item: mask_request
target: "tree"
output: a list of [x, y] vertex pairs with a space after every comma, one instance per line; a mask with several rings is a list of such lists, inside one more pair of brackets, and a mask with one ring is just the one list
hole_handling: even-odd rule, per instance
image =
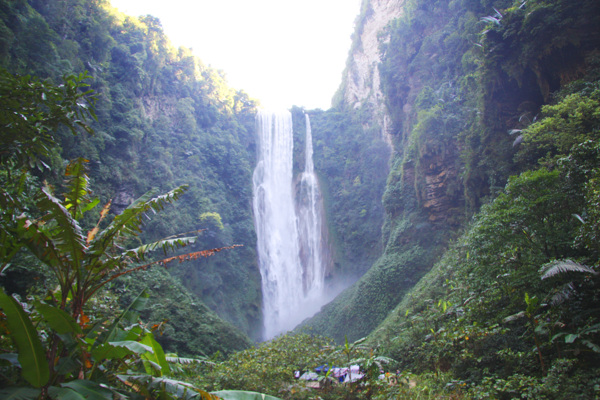
[[5, 69], [0, 69], [0, 138], [0, 164], [4, 168], [10, 167], [17, 169], [37, 167], [41, 169], [47, 167], [43, 159], [51, 156], [51, 149], [57, 144], [54, 133], [59, 126], [66, 126], [74, 135], [80, 130], [90, 133], [93, 132], [85, 120], [96, 117], [93, 108], [96, 99], [90, 90], [86, 90], [89, 85], [84, 81], [91, 77], [86, 73], [64, 77], [61, 85], [57, 86], [30, 76], [16, 76], [9, 73]]
[[[0, 264], [5, 271], [19, 251], [26, 250], [39, 262], [48, 268], [57, 288], [24, 309], [23, 304], [0, 289], [0, 326], [3, 334], [10, 334], [19, 355], [1, 357], [21, 367], [22, 377], [30, 386], [24, 387], [14, 380], [11, 384], [17, 386], [0, 391], [1, 396], [24, 398], [112, 398], [114, 392], [135, 392], [147, 398], [159, 395], [163, 398], [213, 397], [209, 394], [184, 383], [167, 378], [170, 372], [164, 353], [149, 329], [135, 324], [137, 318], [130, 311], [139, 309], [144, 302], [141, 295], [124, 314], [112, 320], [91, 320], [87, 306], [90, 299], [110, 282], [122, 275], [145, 269], [154, 264], [166, 265], [175, 260], [181, 261], [211, 256], [224, 248], [201, 251], [150, 262], [145, 261], [149, 252], [160, 249], [166, 252], [195, 242], [195, 236], [183, 237], [179, 235], [130, 249], [123, 246], [127, 240], [141, 231], [142, 219], [147, 212], [160, 212], [165, 205], [179, 198], [187, 186], [181, 186], [163, 195], [148, 192], [109, 221], [110, 202], [103, 207], [96, 225], [86, 233], [82, 227], [83, 216], [99, 204], [99, 200], [92, 198], [84, 158], [70, 162], [65, 170], [66, 190], [61, 200], [47, 183], [32, 198], [35, 208], [21, 198], [22, 185], [15, 185], [18, 191], [0, 189]], [[2, 89], [13, 87], [16, 93], [2, 97], [0, 118], [5, 128], [0, 139], [10, 153], [4, 153], [0, 160], [3, 171], [17, 170], [22, 180], [28, 175], [27, 170], [34, 166], [45, 167], [40, 158], [50, 155], [54, 141], [53, 130], [63, 123], [75, 133], [77, 126], [91, 132], [83, 118], [94, 113], [83, 106], [83, 102], [91, 92], [79, 93], [86, 75], [65, 79], [66, 88], [43, 83], [29, 77], [21, 78], [3, 73]], [[121, 321], [129, 321], [130, 329], [126, 330], [119, 327]]]
[[[0, 303], [6, 315], [9, 329], [18, 350], [24, 377], [33, 387], [42, 388], [41, 397], [52, 396], [51, 389], [68, 382], [94, 381], [100, 372], [98, 366], [113, 358], [122, 358], [136, 354], [143, 356], [149, 352], [160, 367], [161, 376], [168, 373], [163, 351], [149, 332], [138, 331], [134, 341], [150, 347], [139, 347], [131, 343], [117, 344], [110, 341], [110, 334], [101, 341], [102, 331], [87, 315], [86, 305], [93, 295], [114, 279], [125, 274], [145, 269], [154, 264], [165, 265], [175, 260], [182, 261], [213, 255], [224, 248], [201, 251], [134, 266], [134, 262], [144, 261], [149, 252], [160, 249], [165, 252], [194, 242], [195, 237], [172, 237], [124, 251], [121, 246], [126, 239], [139, 232], [144, 213], [161, 211], [165, 205], [175, 200], [185, 191], [185, 187], [179, 187], [163, 195], [154, 196], [152, 192], [145, 194], [118, 215], [105, 228], [99, 229], [110, 210], [110, 202], [103, 208], [97, 225], [84, 235], [80, 222], [85, 213], [97, 205], [99, 200], [90, 199], [89, 179], [84, 169], [85, 160], [79, 159], [69, 164], [65, 173], [69, 187], [62, 200], [58, 199], [49, 187], [42, 188], [37, 197], [37, 207], [43, 215], [36, 219], [29, 217], [23, 212], [19, 218], [3, 226], [4, 235], [13, 237], [11, 245], [26, 248], [41, 262], [49, 268], [59, 288], [49, 292], [43, 302], [36, 303], [36, 309], [47, 326], [46, 333], [49, 338], [44, 349], [30, 320], [18, 303], [2, 292]], [[141, 379], [138, 375], [132, 379], [144, 381], [153, 375]], [[130, 377], [119, 378], [126, 382]]]
[[13, 75], [0, 68], [0, 137], [0, 241], [3, 245], [0, 250], [0, 273], [4, 272], [20, 247], [9, 232], [9, 227], [16, 224], [22, 208], [32, 206], [34, 202], [30, 191], [36, 182], [30, 173], [31, 169], [45, 170], [49, 168], [47, 162], [53, 155], [56, 144], [55, 130], [64, 125], [74, 134], [81, 130], [91, 133], [87, 120], [95, 117], [94, 109], [95, 99], [85, 80], [89, 78], [86, 72], [76, 76], [65, 76], [61, 85], [57, 86], [47, 82], [43, 82], [34, 77]]

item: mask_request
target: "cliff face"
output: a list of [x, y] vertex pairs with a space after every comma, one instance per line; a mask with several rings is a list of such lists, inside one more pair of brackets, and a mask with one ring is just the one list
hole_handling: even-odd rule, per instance
[[365, 103], [377, 105], [381, 108], [382, 104], [382, 95], [379, 85], [380, 81], [378, 67], [380, 61], [379, 46], [379, 36], [390, 21], [402, 15], [404, 0], [373, 0], [363, 7], [362, 12], [354, 39], [353, 50], [349, 56], [348, 67], [345, 72], [346, 84], [344, 96], [345, 102], [354, 108], [358, 108]]
[[[433, 68], [440, 60], [443, 49], [428, 45], [428, 40], [438, 35], [448, 22], [446, 15], [429, 15], [429, 23], [424, 23], [411, 34], [410, 42], [400, 43], [396, 40], [390, 43], [400, 21], [418, 15], [423, 10], [406, 0], [370, 0], [364, 2], [358, 19], [342, 87], [343, 101], [347, 108], [357, 111], [366, 111], [368, 122], [362, 124], [377, 128], [386, 142], [392, 147], [398, 158], [404, 158], [405, 164], [402, 184], [415, 188], [419, 206], [430, 222], [447, 222], [460, 205], [454, 190], [458, 176], [456, 162], [458, 155], [455, 141], [447, 138], [438, 140], [446, 134], [447, 123], [436, 116], [433, 131], [417, 144], [419, 154], [411, 154], [410, 147], [415, 142], [411, 137], [413, 130], [418, 130], [418, 112], [424, 108], [417, 99], [428, 79], [428, 75], [437, 75]], [[412, 59], [423, 60], [428, 64], [422, 69], [415, 68], [411, 63]], [[405, 46], [403, 58], [390, 63], [390, 59]], [[394, 88], [390, 88], [390, 80], [394, 81]]]
[[453, 163], [454, 159], [451, 153], [447, 158], [439, 155], [428, 157], [424, 160], [427, 164], [424, 170], [424, 187], [421, 194], [422, 198], [421, 201], [422, 209], [426, 212], [429, 222], [447, 222], [449, 218], [453, 213], [453, 209], [459, 206], [459, 203], [449, 188], [457, 178], [458, 173], [457, 169]]
[[[397, 155], [405, 154], [412, 126], [417, 121], [415, 102], [423, 86], [422, 71], [411, 71], [407, 58], [395, 64], [393, 73], [401, 77], [397, 82], [405, 92], [400, 103], [396, 105], [383, 90], [381, 68], [389, 47], [395, 21], [407, 15], [407, 9], [412, 6], [405, 0], [371, 0], [363, 2], [361, 13], [358, 19], [342, 87], [343, 101], [347, 108], [358, 111], [363, 110], [368, 116], [364, 127], [375, 127], [389, 146], [394, 149]], [[452, 145], [440, 151], [421, 153], [422, 160], [417, 167], [418, 171], [406, 175], [403, 183], [418, 188], [416, 195], [430, 222], [446, 222], [450, 212], [458, 206], [456, 198], [450, 189], [459, 175], [455, 163], [457, 154]], [[411, 55], [420, 58], [427, 58], [434, 64], [440, 55], [438, 49], [423, 47], [424, 40], [438, 30], [444, 23], [428, 25], [414, 35], [416, 40], [409, 45]], [[412, 179], [407, 181], [409, 175]]]
[[343, 103], [353, 109], [368, 108], [373, 122], [379, 125], [383, 137], [387, 139], [390, 126], [390, 119], [386, 111], [384, 100], [380, 85], [380, 75], [378, 66], [381, 60], [380, 53], [380, 43], [389, 39], [389, 35], [385, 34], [385, 28], [389, 22], [403, 14], [405, 0], [373, 0], [364, 2], [353, 39], [352, 49], [349, 56], [343, 78]]
[[[512, 0], [485, 1], [401, 0], [364, 0], [343, 82], [336, 99], [338, 107], [372, 132], [379, 130], [394, 147], [383, 200], [385, 215], [381, 232], [382, 254], [363, 277], [307, 324], [317, 331], [342, 341], [344, 333], [350, 341], [371, 333], [445, 251], [449, 240], [457, 234], [471, 215], [500, 192], [510, 176], [520, 173], [527, 164], [516, 159], [517, 142], [512, 134], [527, 128], [551, 93], [581, 76], [583, 71], [597, 61], [597, 35], [584, 33], [597, 31], [598, 2], [586, 1], [579, 6], [564, 0], [525, 2], [517, 8]], [[579, 21], [578, 29], [571, 29], [573, 19]]]

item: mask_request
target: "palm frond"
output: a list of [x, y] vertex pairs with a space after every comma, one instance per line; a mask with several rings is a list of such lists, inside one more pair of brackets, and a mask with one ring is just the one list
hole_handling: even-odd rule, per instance
[[499, 26], [500, 24], [500, 20], [497, 18], [490, 16], [485, 16], [487, 17], [482, 17], [481, 20], [488, 23], [492, 23]]
[[161, 248], [166, 256], [168, 251], [169, 251], [184, 247], [195, 242], [197, 238], [195, 237], [182, 237], [180, 238], [172, 238], [164, 239], [151, 243], [143, 245], [133, 249], [128, 250], [125, 254], [130, 257], [136, 260], [143, 260], [148, 252], [151, 252]]
[[161, 260], [154, 262], [165, 266], [174, 261], [182, 262], [187, 261], [193, 260], [201, 258], [206, 258], [212, 256], [220, 251], [232, 249], [238, 247], [243, 247], [243, 245], [237, 244], [232, 245], [224, 247], [205, 250], [200, 251], [177, 256], [171, 257]]
[[567, 259], [568, 260], [556, 260], [549, 263], [543, 266], [540, 271], [542, 275], [541, 279], [543, 280], [549, 278], [562, 274], [570, 272], [575, 272], [588, 273], [596, 275], [597, 273], [595, 270], [589, 267], [571, 260]]
[[515, 147], [521, 143], [523, 142], [524, 136], [522, 135], [518, 135], [513, 142], [512, 146]]
[[215, 363], [204, 359], [192, 358], [188, 358], [175, 356], [171, 356], [167, 355], [166, 360], [171, 363], [178, 364], [208, 364], [215, 365]]
[[[174, 261], [181, 263], [185, 261], [189, 261], [201, 258], [207, 258], [221, 251], [244, 246], [239, 244], [235, 244], [230, 246], [206, 250], [175, 256], [152, 262], [125, 270], [115, 271], [116, 267], [120, 265], [124, 265], [128, 261], [127, 252], [116, 257], [104, 261], [98, 266], [102, 269], [93, 272], [100, 272], [99, 276], [105, 278], [102, 280], [98, 280], [97, 283], [86, 292], [86, 301], [98, 290], [105, 285], [121, 276], [134, 272], [142, 270], [145, 270], [151, 266], [158, 264], [166, 267], [166, 265]], [[113, 274], [109, 276], [107, 276], [112, 270]]]
[[90, 243], [89, 254], [104, 254], [106, 250], [112, 246], [117, 237], [127, 235], [135, 235], [141, 231], [142, 219], [144, 213], [151, 210], [155, 212], [162, 210], [164, 206], [178, 199], [187, 189], [188, 185], [183, 185], [165, 194], [153, 197], [156, 191], [149, 191], [135, 201], [120, 214], [115, 217], [109, 226], [96, 235]]
[[[89, 270], [96, 274], [103, 275], [113, 272], [134, 262], [144, 261], [147, 253], [162, 249], [165, 255], [169, 251], [184, 247], [195, 242], [197, 237], [185, 237], [181, 238], [163, 239], [155, 242], [140, 246], [136, 248], [127, 250], [113, 257], [92, 257], [88, 259], [88, 264], [84, 266]], [[144, 268], [135, 267], [135, 270], [144, 269], [148, 266], [159, 262], [147, 264]], [[212, 250], [220, 251], [220, 249], [214, 249]]]
[[67, 257], [69, 262], [77, 269], [80, 265], [86, 245], [86, 239], [78, 222], [70, 213], [60, 201], [49, 192], [48, 188], [42, 188], [37, 205], [41, 211], [47, 212], [43, 219], [46, 222], [51, 222], [56, 224], [56, 229], [49, 230], [43, 225], [38, 225], [39, 231], [46, 231], [56, 247], [61, 251], [62, 255]]
[[89, 178], [86, 172], [85, 165], [88, 161], [82, 158], [73, 160], [67, 165], [65, 173], [69, 190], [65, 194], [64, 206], [76, 220], [82, 218], [84, 212], [89, 210], [94, 207], [99, 203], [99, 199], [93, 200], [89, 199], [90, 190], [89, 189]]

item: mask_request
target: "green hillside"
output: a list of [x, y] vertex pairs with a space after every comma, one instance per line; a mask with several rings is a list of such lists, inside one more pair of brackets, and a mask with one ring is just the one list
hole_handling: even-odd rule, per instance
[[[189, 190], [179, 201], [159, 214], [147, 218], [141, 235], [134, 239], [141, 243], [179, 233], [205, 229], [189, 251], [240, 244], [244, 246], [208, 259], [190, 261], [170, 270], [186, 287], [177, 290], [194, 293], [195, 303], [205, 303], [212, 311], [202, 305], [189, 310], [199, 321], [215, 312], [250, 336], [256, 338], [260, 336], [260, 280], [254, 248], [255, 238], [251, 212], [251, 172], [254, 154], [253, 130], [255, 103], [245, 93], [231, 89], [219, 72], [205, 66], [185, 48], [175, 49], [164, 34], [158, 20], [150, 16], [136, 18], [120, 14], [106, 1], [71, 1], [65, 2], [27, 1], [4, 1], [0, 6], [1, 49], [0, 65], [12, 74], [31, 74], [58, 85], [64, 76], [86, 72], [91, 76], [85, 81], [94, 92], [96, 118], [87, 121], [94, 134], [74, 134], [60, 126], [54, 133], [57, 144], [55, 151], [42, 158], [49, 167], [31, 171], [36, 178], [45, 179], [60, 187], [66, 161], [78, 157], [87, 159], [92, 189], [103, 205], [112, 199], [112, 212], [118, 213], [152, 187], [164, 192], [182, 184], [189, 184]], [[208, 354], [224, 349], [219, 345], [205, 348], [177, 344], [168, 350], [188, 354], [202, 352]], [[154, 315], [150, 323], [169, 319], [170, 331], [183, 329], [172, 326], [176, 320], [166, 311]], [[21, 277], [31, 273], [24, 265], [16, 274]], [[187, 330], [188, 341], [197, 334], [191, 325]], [[164, 343], [175, 343], [165, 333]]]
[[[103, 0], [0, 0], [0, 286], [0, 397], [19, 398], [89, 398], [216, 398], [204, 391], [255, 391], [285, 399], [594, 399], [600, 397], [600, 273], [600, 2], [593, 0], [415, 0], [389, 3], [403, 9], [379, 34], [378, 78], [345, 75], [331, 110], [293, 109], [296, 173], [302, 164], [306, 112], [312, 123], [315, 168], [323, 194], [333, 265], [326, 283], [343, 292], [292, 333], [252, 347], [262, 332], [261, 298], [252, 209], [252, 172], [256, 155], [254, 117], [258, 102], [226, 85], [223, 74], [205, 65], [187, 49], [172, 47], [156, 18], [123, 16]], [[382, 126], [373, 102], [346, 103], [351, 79], [367, 81], [367, 93], [379, 93], [390, 126]], [[363, 0], [349, 58], [364, 45], [361, 38], [370, 18], [382, 18], [380, 0]], [[360, 367], [361, 381], [342, 383], [323, 367]], [[318, 368], [318, 379], [310, 385], [295, 376]], [[255, 396], [237, 392], [230, 396]]]

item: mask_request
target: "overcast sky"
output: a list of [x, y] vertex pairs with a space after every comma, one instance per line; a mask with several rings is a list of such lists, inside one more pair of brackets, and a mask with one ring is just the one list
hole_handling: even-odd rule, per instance
[[303, 106], [309, 109], [317, 108], [328, 109], [331, 104], [331, 99], [341, 82], [356, 17], [359, 12], [360, 0], [111, 0], [112, 5], [127, 14], [135, 16], [150, 14], [159, 18], [166, 33], [175, 46], [189, 47], [205, 64], [224, 71], [230, 86], [246, 91], [251, 97], [259, 99], [262, 105], [269, 108], [288, 108], [294, 105]]

